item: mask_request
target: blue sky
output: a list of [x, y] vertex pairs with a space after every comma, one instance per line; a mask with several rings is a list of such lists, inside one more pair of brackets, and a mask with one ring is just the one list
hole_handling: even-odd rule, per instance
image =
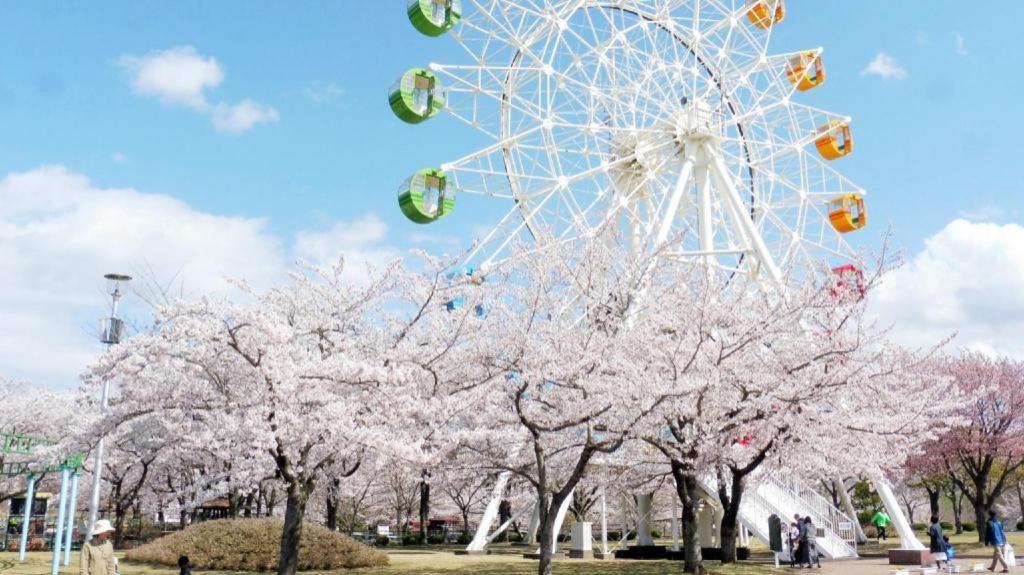
[[[415, 128], [395, 120], [386, 103], [386, 89], [403, 70], [432, 61], [459, 63], [463, 55], [452, 40], [423, 38], [407, 23], [403, 0], [270, 2], [266, 1], [52, 1], [6, 2], [0, 5], [0, 177], [57, 165], [84, 190], [126, 189], [179, 200], [196, 213], [262, 225], [254, 233], [283, 253], [296, 238], [333, 229], [371, 218], [378, 251], [403, 250], [422, 240], [423, 228], [407, 222], [396, 207], [395, 190], [402, 179], [420, 167], [437, 164], [477, 148], [484, 140], [446, 116]], [[860, 239], [871, 244], [888, 223], [896, 229], [896, 241], [912, 258], [926, 249], [926, 242], [958, 218], [994, 224], [1000, 231], [1019, 222], [1024, 195], [1018, 171], [1021, 125], [1015, 112], [1024, 84], [1018, 38], [1024, 3], [1008, 0], [984, 3], [985, 10], [956, 1], [878, 0], [849, 2], [790, 0], [788, 18], [775, 29], [773, 53], [824, 45], [829, 79], [825, 86], [800, 97], [806, 103], [853, 116], [857, 152], [838, 167], [869, 191], [873, 230]], [[128, 60], [183, 46], [218, 64], [224, 77], [202, 93], [208, 101], [196, 106], [167, 103], [133, 90]], [[247, 100], [275, 117], [234, 133], [211, 125], [217, 106], [229, 107]], [[429, 228], [443, 246], [453, 248], [467, 240], [478, 220], [457, 214]], [[39, 373], [0, 350], [0, 374], [54, 381], [71, 371]], [[91, 317], [84, 301], [76, 301], [45, 322], [77, 329]], [[882, 52], [906, 75], [886, 79], [861, 72]], [[33, 311], [62, 296], [57, 293], [20, 300]], [[38, 292], [38, 284], [8, 277], [16, 293]], [[92, 288], [88, 296], [99, 303], [92, 278], [70, 283]], [[60, 250], [38, 256], [59, 258]], [[96, 260], [116, 266], [117, 258]]]

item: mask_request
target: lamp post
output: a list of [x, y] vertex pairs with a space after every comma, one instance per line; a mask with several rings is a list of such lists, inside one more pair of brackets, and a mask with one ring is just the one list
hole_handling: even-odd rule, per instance
[[[116, 274], [108, 274], [103, 277], [107, 280], [107, 292], [111, 297], [111, 309], [110, 316], [100, 320], [100, 341], [110, 347], [120, 342], [124, 333], [124, 322], [117, 317], [119, 299], [123, 296], [122, 288], [133, 279], [128, 275]], [[97, 443], [94, 463], [87, 529], [87, 537], [91, 540], [91, 527], [96, 521], [99, 507], [102, 461], [105, 440], [101, 437]], [[101, 400], [103, 412], [107, 409], [110, 384], [109, 380], [104, 380]]]

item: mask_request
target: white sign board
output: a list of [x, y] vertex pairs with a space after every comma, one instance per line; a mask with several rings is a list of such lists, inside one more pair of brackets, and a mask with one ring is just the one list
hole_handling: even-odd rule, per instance
[[377, 535], [384, 536], [390, 536], [390, 527], [387, 525], [377, 525]]

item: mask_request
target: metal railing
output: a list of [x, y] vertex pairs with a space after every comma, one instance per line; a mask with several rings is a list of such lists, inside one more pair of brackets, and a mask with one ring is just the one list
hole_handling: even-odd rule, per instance
[[[787, 482], [774, 475], [765, 475], [756, 479], [756, 488], [744, 492], [738, 520], [753, 534], [764, 541], [769, 541], [768, 520], [772, 514], [778, 515], [786, 526], [794, 513], [811, 517], [818, 531], [817, 546], [827, 557], [857, 557], [855, 528], [853, 520], [834, 507], [829, 501], [819, 494], [795, 481]], [[717, 492], [714, 479], [702, 478], [702, 487], [710, 496]]]

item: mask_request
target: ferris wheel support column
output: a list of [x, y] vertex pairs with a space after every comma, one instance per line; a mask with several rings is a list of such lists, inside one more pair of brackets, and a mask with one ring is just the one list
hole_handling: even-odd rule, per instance
[[[698, 195], [698, 230], [700, 250], [706, 254], [710, 254], [714, 248], [712, 210], [710, 191], [710, 175], [706, 164], [697, 167], [696, 176]], [[709, 255], [704, 255], [704, 263], [708, 270], [715, 256]]]
[[499, 474], [492, 491], [490, 500], [481, 519], [474, 537], [465, 550], [466, 554], [480, 554], [485, 552], [490, 527], [494, 520], [498, 514], [500, 505], [505, 488], [510, 478], [511, 473], [506, 471]]
[[923, 550], [927, 547], [918, 539], [904, 513], [887, 479], [879, 475], [871, 479], [875, 489], [891, 518], [894, 526], [901, 540], [901, 548], [911, 550]]
[[779, 286], [782, 282], [782, 274], [772, 258], [764, 241], [751, 218], [744, 216], [744, 206], [721, 156], [708, 150], [711, 161], [711, 169], [724, 202], [728, 204], [732, 213], [736, 216], [736, 224], [742, 233], [751, 243], [756, 256], [760, 263], [766, 270], [774, 285]]
[[658, 229], [655, 241], [655, 246], [661, 246], [667, 239], [676, 216], [683, 197], [690, 182], [696, 162], [695, 154], [691, 146], [687, 146], [687, 152], [678, 181], [666, 209], [664, 210], [662, 220]]

